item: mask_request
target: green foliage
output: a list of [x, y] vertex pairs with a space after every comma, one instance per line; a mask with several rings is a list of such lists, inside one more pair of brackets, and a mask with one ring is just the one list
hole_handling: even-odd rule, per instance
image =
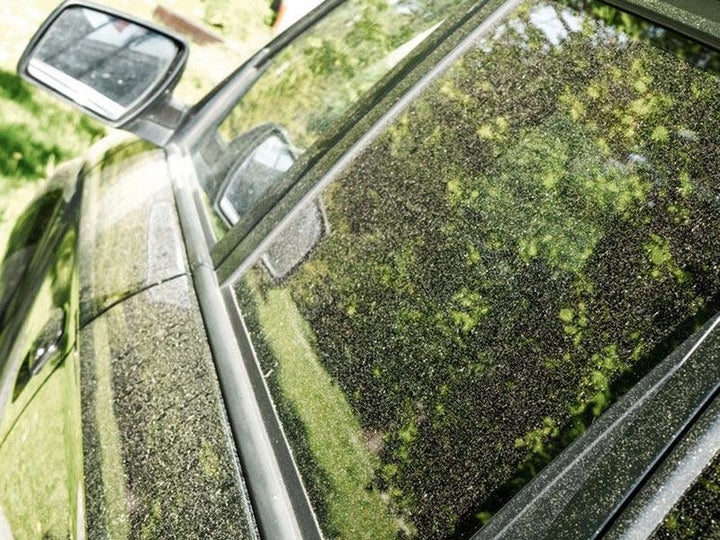
[[33, 108], [33, 112], [38, 111], [33, 105], [32, 95], [29, 87], [17, 76], [4, 70], [0, 70], [0, 98], [7, 99], [15, 101], [20, 104]]
[[372, 86], [409, 51], [400, 49], [402, 45], [446, 15], [448, 9], [459, 4], [461, 0], [424, 0], [414, 7], [424, 13], [423, 17], [392, 11], [386, 0], [351, 0], [315, 26], [307, 34], [279, 53], [258, 82], [250, 90], [220, 129], [230, 140], [260, 124], [274, 122], [286, 128], [294, 144], [301, 148], [308, 148]]
[[255, 33], [262, 33], [263, 27], [269, 22], [274, 22], [274, 17], [269, 5], [267, 7], [267, 15], [263, 16], [262, 13], [258, 13], [261, 2], [254, 2], [231, 3], [221, 0], [200, 0], [199, 4], [204, 8], [204, 22], [231, 40], [239, 42], [247, 40]]
[[[529, 2], [492, 38], [471, 49], [355, 160], [322, 195], [332, 232], [306, 265], [281, 288], [290, 293], [308, 327], [318, 360], [343, 390], [363, 429], [386, 434], [373, 486], [389, 494], [392, 503], [425, 537], [441, 537], [477, 525], [533, 475], [611, 403], [628, 385], [694, 330], [719, 303], [720, 281], [715, 270], [720, 264], [720, 204], [718, 198], [717, 78], [648, 45], [634, 41], [634, 19], [618, 19], [629, 29], [625, 37], [589, 18], [557, 46], [531, 20], [538, 3]], [[614, 19], [616, 12], [601, 8], [601, 15]]]
[[32, 181], [43, 177], [46, 173], [46, 168], [82, 153], [91, 142], [104, 135], [104, 129], [96, 123], [85, 116], [58, 105], [50, 99], [35, 94], [30, 87], [15, 75], [0, 69], [0, 96], [3, 112], [0, 118], [0, 177], [14, 181]]
[[14, 219], [19, 216], [23, 208], [32, 198], [36, 182], [45, 177], [63, 160], [82, 155], [91, 143], [105, 134], [104, 129], [94, 121], [83, 115], [57, 103], [54, 99], [35, 91], [14, 74], [0, 69], [0, 191], [4, 202], [0, 204], [0, 254], [4, 253]]

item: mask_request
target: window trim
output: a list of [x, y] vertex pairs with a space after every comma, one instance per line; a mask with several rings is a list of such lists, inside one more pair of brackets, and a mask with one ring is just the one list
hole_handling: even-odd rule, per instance
[[601, 0], [608, 4], [669, 29], [716, 49], [720, 49], [720, 2], [713, 0]]
[[231, 313], [227, 306], [212, 266], [203, 223], [204, 212], [196, 206], [196, 180], [190, 156], [184, 146], [170, 145], [167, 149], [168, 166], [170, 170], [179, 218], [184, 238], [194, 287], [216, 370], [233, 438], [238, 454], [242, 476], [247, 487], [253, 515], [248, 517], [249, 521], [256, 523], [261, 536], [271, 538], [322, 538], [317, 520], [298, 477], [287, 476], [280, 473], [282, 457], [278, 455], [278, 444], [274, 442], [257, 398], [252, 376], [245, 361], [237, 362], [244, 357], [237, 339]]

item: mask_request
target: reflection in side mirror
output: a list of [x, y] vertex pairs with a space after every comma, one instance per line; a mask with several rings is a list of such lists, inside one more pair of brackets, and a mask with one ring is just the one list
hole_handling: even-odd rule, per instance
[[187, 47], [182, 41], [159, 30], [120, 15], [85, 6], [71, 4], [61, 8], [52, 15], [30, 43], [19, 64], [19, 73], [34, 83], [43, 86], [114, 126], [120, 125], [140, 113], [178, 79], [187, 57]]
[[227, 174], [221, 186], [216, 204], [216, 208], [225, 222], [230, 226], [241, 220], [263, 197], [275, 185], [281, 180], [296, 160], [298, 152], [293, 148], [284, 132], [278, 127], [270, 125], [260, 127], [255, 139], [248, 142], [248, 147], [241, 152], [236, 162]]
[[272, 277], [277, 281], [283, 280], [303, 262], [328, 233], [329, 226], [321, 200], [317, 199], [301, 209], [287, 224], [273, 240], [261, 259], [264, 265]]

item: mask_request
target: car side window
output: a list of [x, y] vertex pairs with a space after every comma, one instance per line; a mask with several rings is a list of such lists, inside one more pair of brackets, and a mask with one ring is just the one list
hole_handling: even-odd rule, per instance
[[[361, 1], [350, 0], [337, 8], [283, 49], [264, 66], [261, 74], [215, 131], [207, 135], [200, 145], [195, 157], [201, 184], [205, 190], [212, 210], [223, 222], [215, 231], [220, 237], [228, 226], [250, 214], [258, 200], [287, 178], [286, 171], [292, 163], [307, 150], [377, 82], [416, 47], [462, 0], [425, 1], [416, 6], [405, 6], [384, 0]], [[237, 184], [228, 177], [236, 176], [239, 170], [255, 167], [258, 162], [256, 148], [262, 148], [265, 155], [269, 145], [277, 149], [276, 163], [264, 181], [255, 183], [253, 194], [240, 196], [236, 189]], [[421, 10], [425, 14], [420, 18], [415, 12]]]
[[640, 20], [592, 2], [522, 1], [502, 22], [481, 37], [317, 193], [327, 223], [321, 241], [295, 271], [277, 280], [263, 257], [233, 285], [253, 347], [327, 536], [388, 538], [464, 536], [476, 529], [513, 493], [608, 407], [636, 376], [658, 362], [720, 309], [720, 189], [717, 182], [720, 135], [717, 130], [718, 82], [718, 55]]

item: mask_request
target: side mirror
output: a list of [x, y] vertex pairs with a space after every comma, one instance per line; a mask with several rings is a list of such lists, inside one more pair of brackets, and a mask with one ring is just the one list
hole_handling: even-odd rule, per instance
[[234, 163], [226, 173], [214, 202], [215, 210], [228, 225], [232, 226], [243, 218], [279, 182], [298, 157], [298, 152], [291, 144], [283, 129], [273, 124], [266, 124], [252, 130], [237, 140], [239, 148], [227, 153], [234, 156]]
[[59, 97], [92, 116], [113, 127], [125, 127], [145, 112], [167, 99], [168, 92], [178, 81], [188, 57], [188, 47], [183, 40], [149, 24], [106, 8], [71, 0], [55, 10], [34, 36], [20, 59], [18, 70], [21, 77]]
[[[278, 124], [264, 124], [254, 128], [231, 142], [227, 154], [233, 158], [229, 166], [219, 165], [223, 175], [219, 186], [212, 189], [216, 194], [213, 202], [215, 211], [229, 227], [243, 221], [246, 231], [277, 201], [288, 186], [286, 173], [302, 152], [292, 145], [285, 130]], [[287, 278], [312, 252], [328, 233], [329, 225], [321, 199], [312, 199], [297, 210], [272, 240], [266, 250], [261, 256], [261, 261], [273, 279], [279, 282]]]

